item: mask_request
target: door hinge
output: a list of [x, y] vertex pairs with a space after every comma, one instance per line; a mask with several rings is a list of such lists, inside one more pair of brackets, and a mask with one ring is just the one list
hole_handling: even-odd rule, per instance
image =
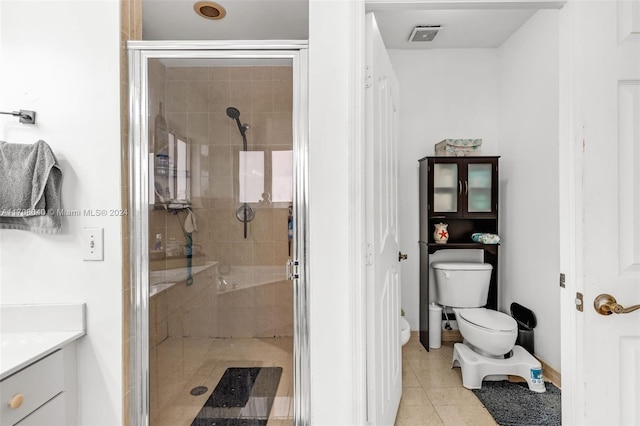
[[298, 269], [299, 263], [297, 260], [288, 259], [286, 265], [286, 274], [287, 280], [291, 280], [298, 279], [299, 277], [299, 273]]
[[564, 273], [560, 273], [559, 283], [560, 287], [565, 288], [566, 278]]
[[366, 67], [365, 65], [365, 88], [369, 88], [372, 87], [372, 80], [373, 80], [371, 72], [371, 67], [367, 65]]
[[367, 243], [366, 252], [366, 266], [372, 266], [373, 264], [373, 247], [371, 243]]
[[583, 294], [577, 291], [575, 300], [576, 308], [578, 311], [583, 312]]

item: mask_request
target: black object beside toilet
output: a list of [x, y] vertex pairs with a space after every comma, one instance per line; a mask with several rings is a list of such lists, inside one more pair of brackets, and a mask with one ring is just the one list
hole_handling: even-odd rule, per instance
[[534, 355], [534, 332], [533, 330], [537, 324], [536, 316], [531, 310], [517, 303], [513, 302], [510, 306], [510, 311], [511, 315], [516, 321], [518, 325], [518, 334], [516, 344], [521, 346], [531, 354]]

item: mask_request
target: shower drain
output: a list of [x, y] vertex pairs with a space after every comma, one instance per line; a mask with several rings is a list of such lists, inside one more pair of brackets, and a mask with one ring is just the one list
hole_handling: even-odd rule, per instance
[[196, 386], [198, 387], [194, 387], [190, 392], [190, 394], [194, 396], [198, 396], [204, 394], [208, 391], [208, 388], [205, 386]]

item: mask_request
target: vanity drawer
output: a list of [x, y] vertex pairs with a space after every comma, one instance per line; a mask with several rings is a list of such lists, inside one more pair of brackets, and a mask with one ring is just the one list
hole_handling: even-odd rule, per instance
[[[62, 351], [58, 350], [50, 355], [28, 366], [0, 382], [0, 424], [5, 425], [13, 425], [64, 390], [64, 365]], [[18, 394], [25, 396], [21, 405], [13, 410], [8, 402]]]
[[64, 392], [54, 397], [54, 398], [19, 422], [16, 426], [68, 426], [65, 417], [65, 394]]

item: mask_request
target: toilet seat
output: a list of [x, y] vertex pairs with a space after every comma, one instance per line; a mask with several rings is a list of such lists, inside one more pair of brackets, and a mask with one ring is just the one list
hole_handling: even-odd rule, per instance
[[493, 357], [502, 357], [510, 352], [514, 346], [517, 338], [517, 323], [513, 318], [501, 312], [484, 308], [453, 308], [458, 324], [459, 330], [465, 342], [475, 351], [483, 355]]
[[517, 329], [517, 322], [510, 316], [501, 312], [484, 308], [468, 308], [466, 309], [454, 309], [457, 318], [461, 318], [462, 319], [471, 325], [481, 328], [487, 331], [500, 332], [510, 332]]

